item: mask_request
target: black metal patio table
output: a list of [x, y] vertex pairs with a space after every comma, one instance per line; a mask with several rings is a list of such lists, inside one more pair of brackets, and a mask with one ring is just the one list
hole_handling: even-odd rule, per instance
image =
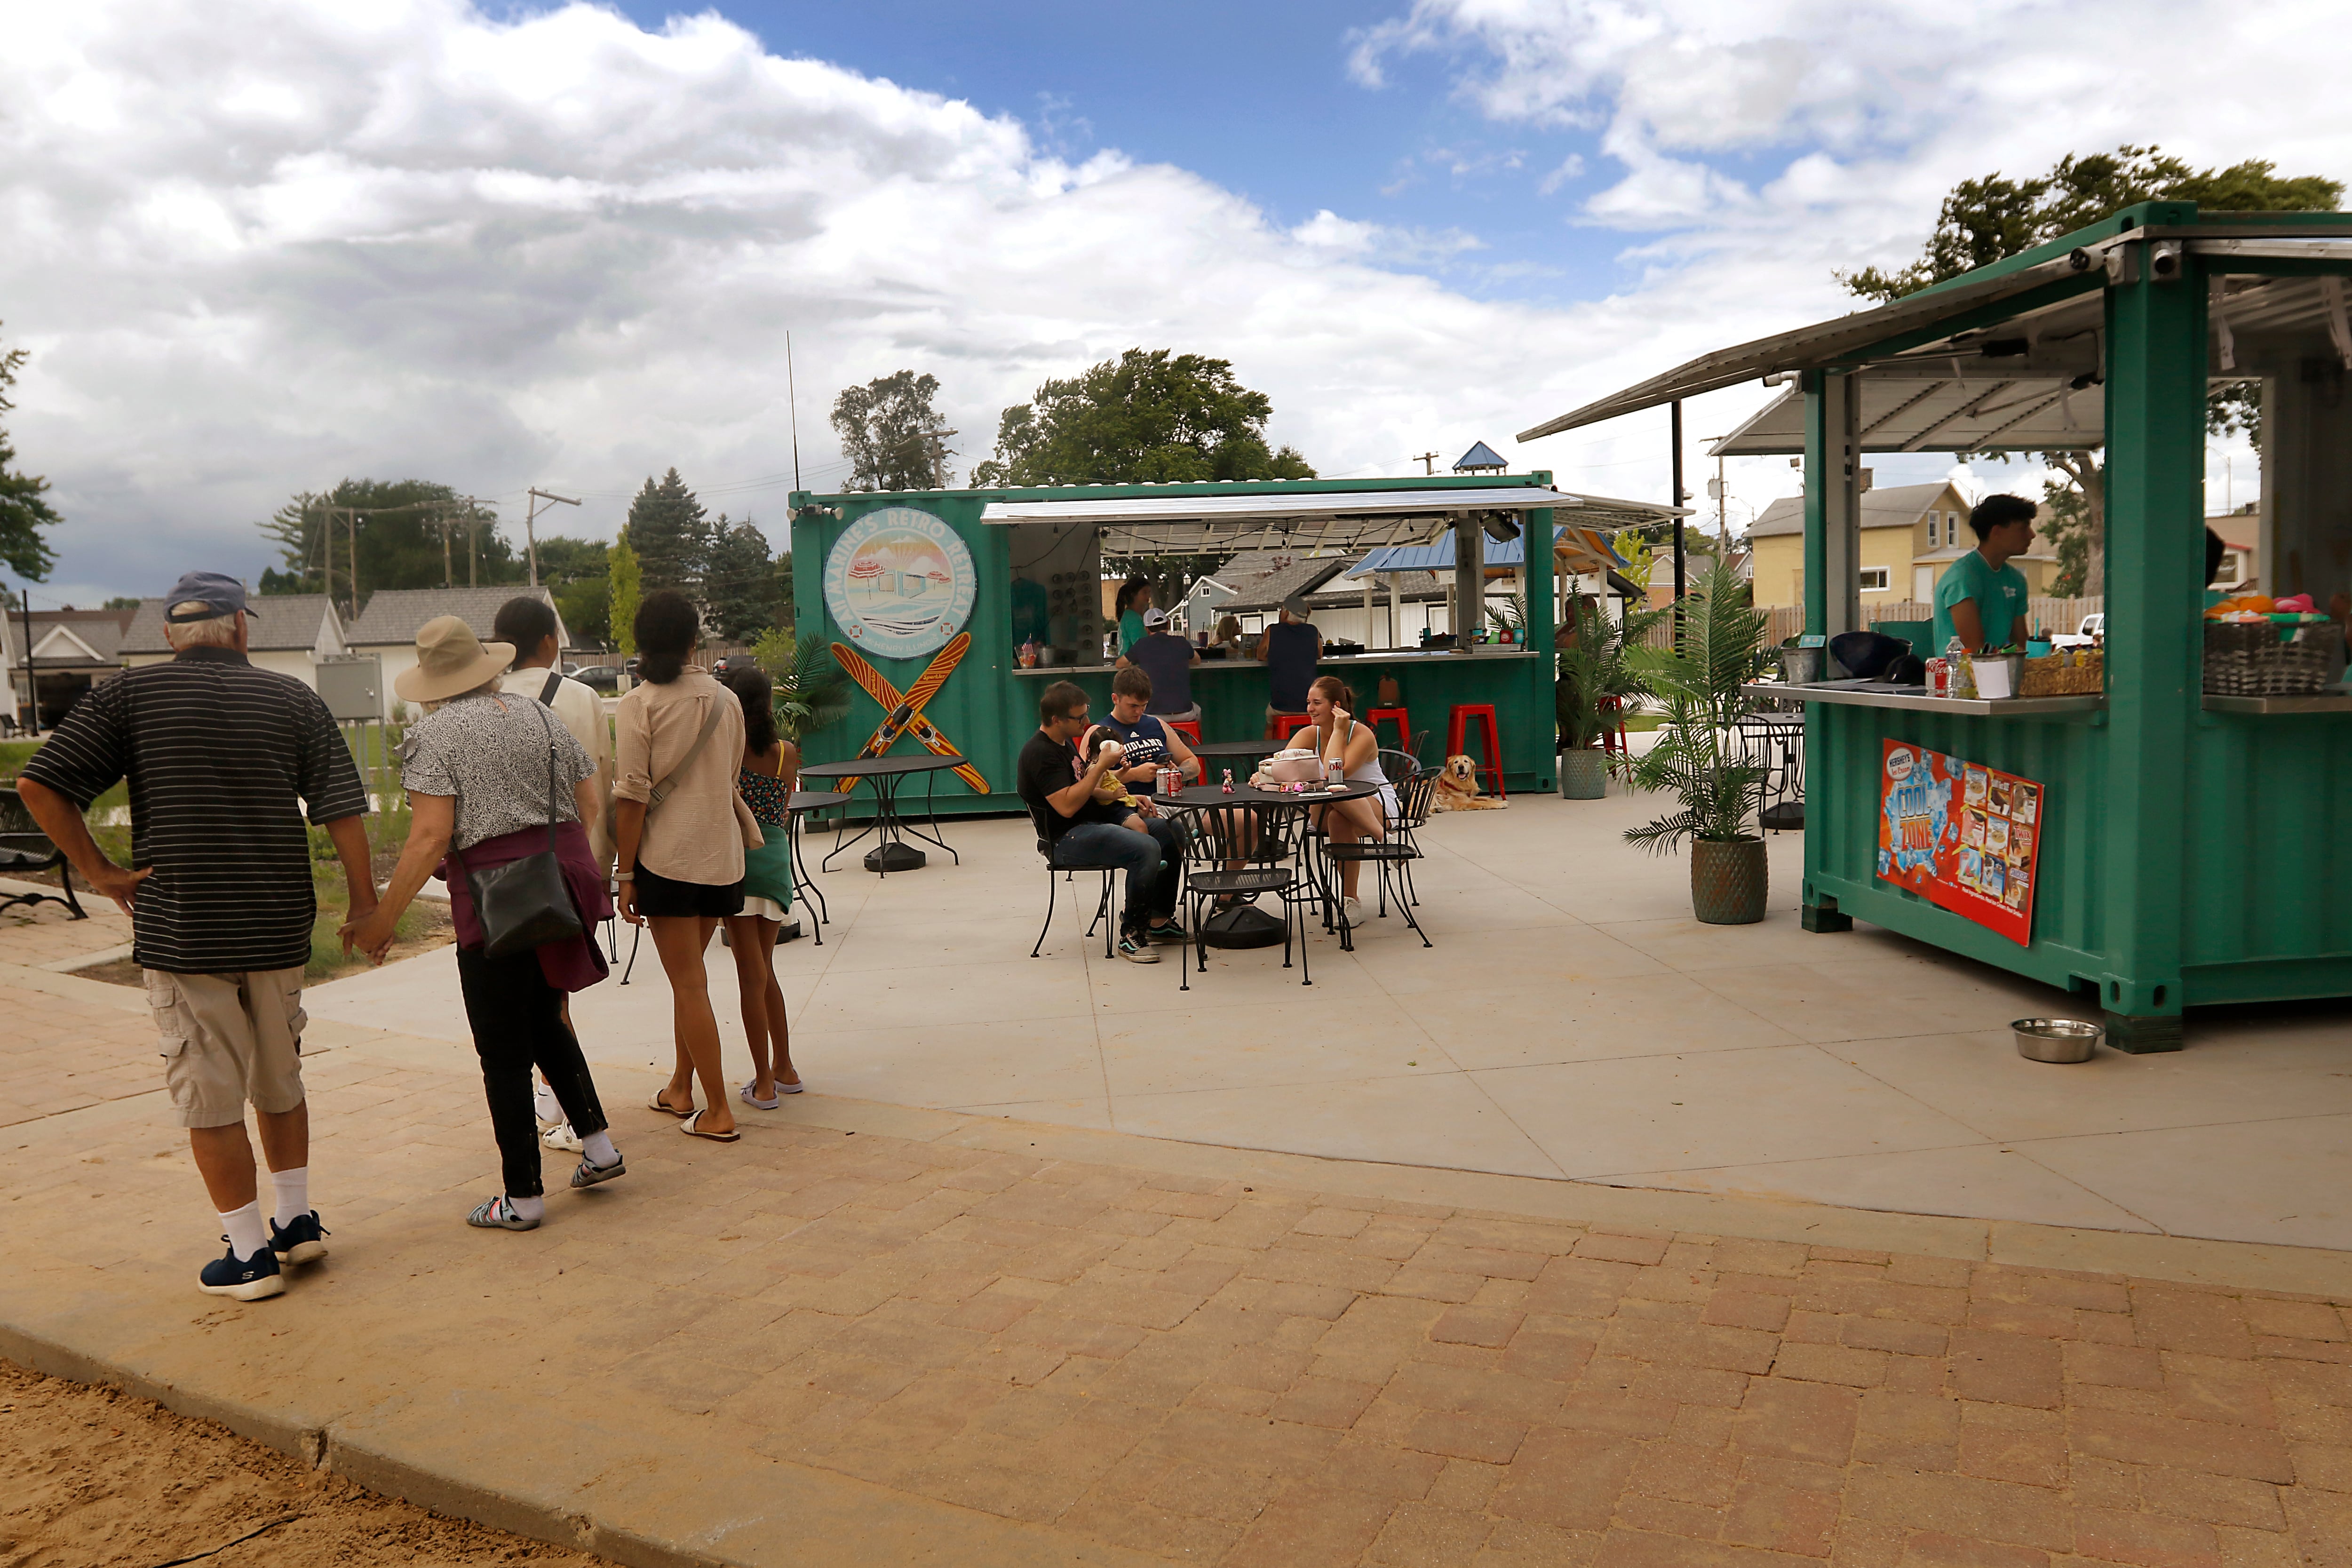
[[[876, 816], [858, 835], [837, 846], [821, 862], [821, 868], [829, 870], [833, 859], [867, 837], [877, 837], [877, 843], [862, 858], [866, 868], [882, 875], [918, 868], [927, 864], [927, 855], [904, 841], [909, 833], [949, 853], [960, 866], [960, 855], [938, 836], [934, 793], [938, 773], [964, 764], [965, 758], [912, 754], [856, 759], [836, 763], [804, 765], [798, 773], [801, 780], [866, 779], [875, 786]], [[918, 773], [929, 774], [925, 815], [934, 831], [927, 832], [902, 816], [897, 802], [904, 780]]]
[[[1242, 806], [1255, 811], [1280, 809], [1305, 812], [1313, 807], [1377, 795], [1379, 785], [1345, 780], [1336, 787], [1321, 784], [1306, 792], [1238, 784], [1229, 793], [1219, 784], [1202, 784], [1151, 798], [1164, 809], [1206, 811]], [[1202, 922], [1202, 942], [1208, 946], [1244, 948], [1274, 945], [1284, 941], [1284, 922], [1245, 902], [1210, 917]], [[1323, 887], [1319, 874], [1302, 864], [1300, 871], [1313, 879], [1318, 890]], [[1218, 742], [1230, 748], [1241, 742]], [[1282, 748], [1270, 744], [1268, 752]], [[1301, 854], [1306, 853], [1301, 835]]]
[[802, 818], [823, 810], [846, 807], [852, 797], [835, 791], [805, 791], [794, 789], [785, 800], [795, 900], [814, 901], [811, 916], [811, 932], [817, 945], [823, 945], [822, 925], [829, 920], [829, 911], [822, 892], [806, 867], [803, 851]]

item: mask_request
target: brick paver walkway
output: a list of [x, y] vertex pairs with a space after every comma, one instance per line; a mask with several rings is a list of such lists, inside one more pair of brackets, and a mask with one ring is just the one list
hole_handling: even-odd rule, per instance
[[[593, 1453], [525, 1466], [558, 1511], [591, 1516], [662, 1463], [726, 1474], [730, 1495], [791, 1475], [963, 1519], [1034, 1526], [1004, 1560], [1281, 1564], [1585, 1564], [1727, 1568], [2352, 1563], [2352, 1331], [2337, 1305], [2318, 1298], [1431, 1205], [1025, 1153], [1019, 1123], [933, 1120], [991, 1143], [840, 1130], [816, 1094], [782, 1118], [745, 1112], [743, 1144], [696, 1144], [641, 1104], [647, 1086], [606, 1075], [628, 1179], [574, 1196], [551, 1156], [550, 1223], [526, 1237], [467, 1231], [462, 1213], [495, 1184], [478, 1082], [446, 1045], [348, 1042], [312, 1058], [315, 1192], [334, 1234], [334, 1257], [278, 1301], [229, 1310], [191, 1289], [208, 1221], [180, 1135], [163, 1124], [159, 1100], [77, 1110], [152, 1068], [142, 1016], [45, 992], [5, 990], [9, 1092], [79, 1061], [0, 1142], [0, 1202], [17, 1266], [0, 1286], [0, 1321], [58, 1344], [106, 1336], [179, 1369], [161, 1383], [253, 1394], [323, 1424], [383, 1425], [499, 1451], [576, 1439]], [[810, 1517], [792, 1511], [705, 1537], [729, 1561], [835, 1561]]]

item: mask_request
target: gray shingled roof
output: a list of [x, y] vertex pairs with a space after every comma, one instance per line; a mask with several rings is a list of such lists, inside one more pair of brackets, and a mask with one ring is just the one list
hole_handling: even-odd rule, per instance
[[[257, 595], [249, 601], [252, 613], [248, 619], [248, 647], [254, 651], [309, 651], [314, 647], [330, 602], [325, 595]], [[123, 655], [160, 655], [171, 652], [165, 635], [165, 601], [160, 598], [142, 599], [129, 631], [124, 634], [121, 650]]]
[[1324, 556], [1297, 555], [1286, 568], [1254, 575], [1237, 583], [1228, 570], [1213, 574], [1234, 590], [1234, 598], [1217, 607], [1219, 615], [1276, 609], [1289, 595], [1310, 595], [1360, 557], [1336, 553]]
[[[420, 627], [442, 615], [457, 615], [482, 639], [489, 638], [499, 609], [512, 597], [532, 595], [553, 605], [552, 595], [546, 587], [508, 586], [379, 591], [369, 597], [359, 618], [347, 628], [346, 640], [354, 648], [412, 645]], [[558, 610], [559, 645], [569, 647], [569, 629], [563, 626]]]
[[[1864, 529], [1902, 526], [1916, 521], [1949, 488], [1947, 480], [1930, 483], [1875, 489], [1863, 492], [1859, 498]], [[1748, 531], [1748, 537], [1802, 533], [1804, 526], [1804, 498], [1800, 496], [1780, 498], [1769, 503]]]

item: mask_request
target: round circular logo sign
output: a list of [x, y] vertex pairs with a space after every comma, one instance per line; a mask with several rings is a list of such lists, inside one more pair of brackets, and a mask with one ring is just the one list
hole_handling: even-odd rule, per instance
[[859, 518], [842, 533], [827, 554], [822, 584], [827, 609], [847, 641], [867, 654], [891, 658], [919, 658], [940, 648], [969, 619], [977, 593], [974, 563], [965, 542], [939, 516], [912, 507], [890, 506]]

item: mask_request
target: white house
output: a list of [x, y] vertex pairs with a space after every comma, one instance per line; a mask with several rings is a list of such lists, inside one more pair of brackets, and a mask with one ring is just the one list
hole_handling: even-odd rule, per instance
[[[248, 602], [248, 658], [254, 666], [292, 677], [316, 689], [316, 661], [347, 652], [342, 618], [325, 595], [254, 596]], [[161, 662], [173, 657], [165, 637], [165, 600], [143, 599], [121, 643], [122, 663], [131, 668]]]
[[499, 609], [513, 597], [537, 597], [556, 609], [558, 647], [569, 647], [571, 638], [551, 591], [545, 587], [517, 586], [381, 590], [368, 597], [361, 616], [348, 628], [347, 640], [351, 653], [376, 655], [381, 660], [386, 721], [399, 717], [394, 684], [399, 675], [415, 666], [415, 636], [425, 623], [446, 614], [460, 616], [482, 641], [489, 641]]

